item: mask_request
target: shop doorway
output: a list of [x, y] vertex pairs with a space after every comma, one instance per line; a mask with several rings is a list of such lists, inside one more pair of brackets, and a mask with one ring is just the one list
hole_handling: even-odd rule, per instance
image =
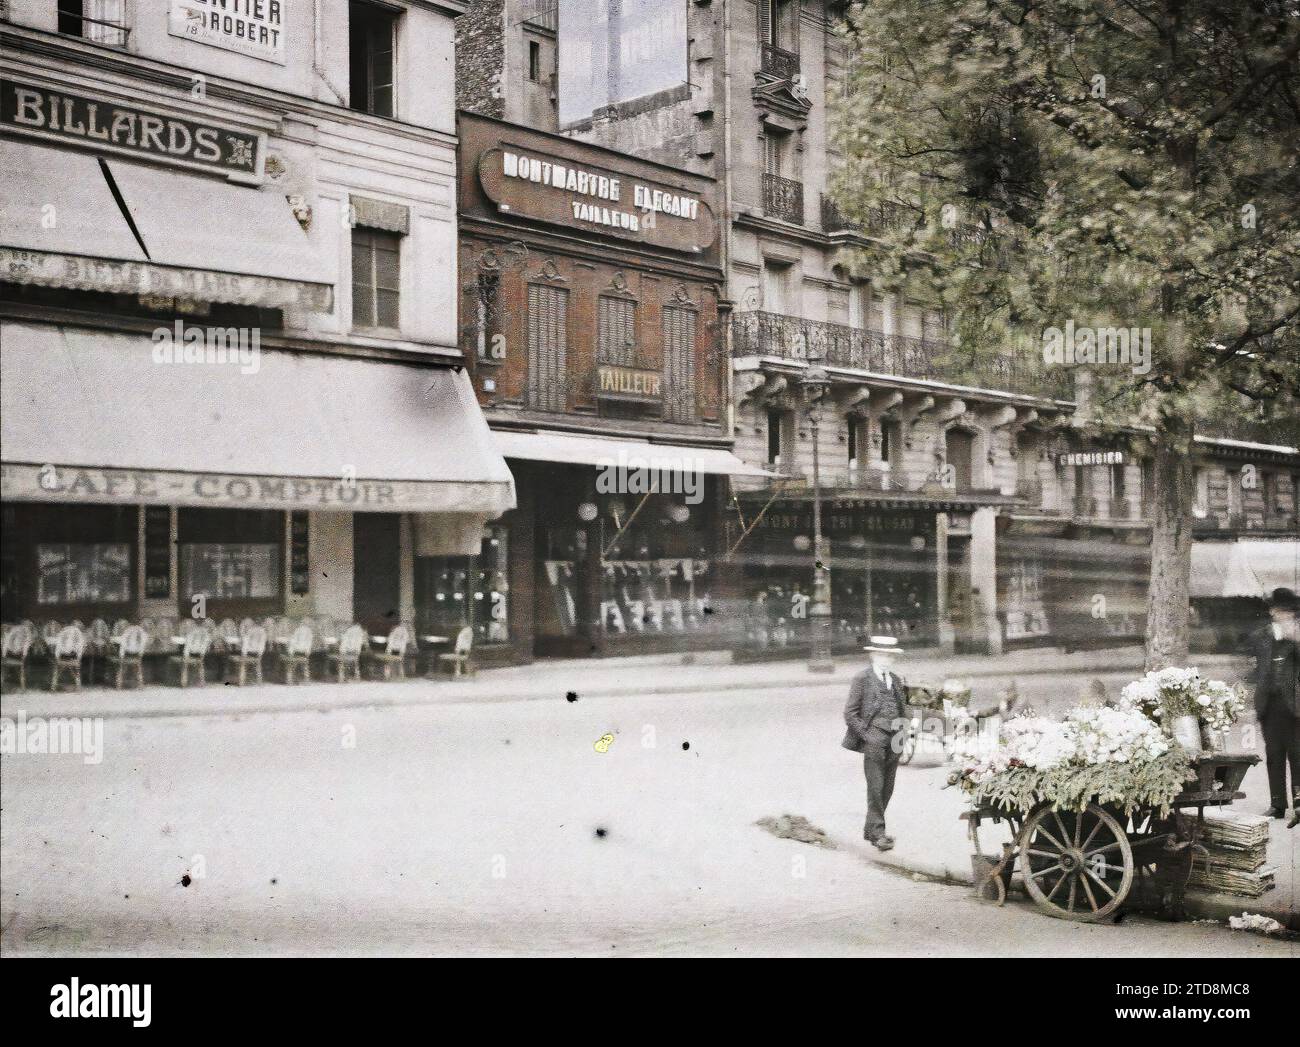
[[401, 602], [400, 567], [400, 513], [355, 513], [353, 523], [353, 618], [371, 633], [384, 633], [399, 622]]

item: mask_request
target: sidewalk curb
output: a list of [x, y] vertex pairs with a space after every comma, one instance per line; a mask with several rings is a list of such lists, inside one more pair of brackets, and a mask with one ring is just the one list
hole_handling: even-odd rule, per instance
[[[1269, 917], [1277, 921], [1290, 931], [1300, 931], [1300, 914], [1285, 907], [1285, 902], [1269, 901], [1267, 895], [1260, 899], [1238, 898], [1189, 889], [1185, 897], [1185, 903], [1189, 916], [1195, 919], [1208, 919], [1227, 924], [1228, 918], [1248, 912]], [[975, 882], [969, 870], [952, 870], [947, 864], [892, 857], [893, 852], [866, 854], [873, 865], [899, 874], [916, 875], [948, 885], [971, 888]], [[1025, 901], [1029, 900], [1018, 877], [1013, 881], [1009, 893]]]
[[[562, 686], [503, 694], [494, 694], [458, 689], [453, 693], [435, 693], [450, 688], [441, 682], [430, 692], [404, 697], [343, 698], [337, 701], [297, 705], [229, 705], [212, 699], [212, 689], [196, 692], [207, 697], [197, 698], [191, 704], [147, 705], [117, 709], [92, 706], [69, 706], [34, 715], [112, 719], [137, 719], [261, 715], [291, 713], [324, 713], [357, 709], [423, 707], [435, 705], [480, 704], [564, 698]], [[686, 684], [668, 684], [632, 687], [596, 687], [583, 695], [591, 699], [659, 695], [663, 696], [761, 690], [809, 690], [847, 687], [851, 679], [851, 672], [827, 676], [806, 675], [775, 679], [762, 677], [744, 681], [702, 681]], [[1141, 665], [1121, 663], [1087, 668], [1044, 665], [1013, 669], [999, 665], [978, 666], [960, 672], [962, 677], [981, 678], [1008, 676], [1058, 675], [1068, 673], [1141, 671]], [[52, 698], [50, 692], [33, 691], [6, 693], [4, 706], [17, 706], [23, 693]], [[64, 697], [82, 697], [98, 693], [120, 695], [116, 690], [85, 692], [59, 692]], [[1229, 664], [1235, 656], [1219, 655], [1212, 664]]]

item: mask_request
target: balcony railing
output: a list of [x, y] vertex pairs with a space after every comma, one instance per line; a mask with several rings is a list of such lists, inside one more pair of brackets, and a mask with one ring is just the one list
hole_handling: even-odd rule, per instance
[[1202, 436], [1284, 446], [1300, 447], [1300, 418], [1282, 418], [1267, 422], [1241, 417], [1232, 417], [1224, 414], [1212, 420], [1206, 420], [1197, 427]]
[[[924, 219], [918, 210], [891, 203], [882, 203], [869, 210], [864, 222], [860, 223], [844, 215], [831, 195], [821, 194], [821, 225], [825, 233], [855, 232], [869, 235], [914, 228]], [[955, 247], [975, 245], [981, 248], [981, 262], [1005, 268], [1010, 260], [1009, 243], [993, 236], [987, 230], [969, 223], [962, 223], [946, 231], [947, 240]]]
[[1062, 369], [1045, 370], [1040, 357], [1001, 355], [972, 360], [959, 358], [948, 343], [851, 327], [768, 312], [738, 312], [732, 318], [732, 351], [734, 356], [761, 356], [800, 361], [817, 358], [827, 365], [1033, 395], [1063, 398], [1069, 396], [1068, 373]]
[[793, 80], [800, 72], [800, 59], [798, 54], [788, 51], [769, 43], [761, 44], [760, 67], [762, 73], [781, 80]]
[[763, 208], [765, 215], [796, 224], [803, 224], [804, 217], [803, 183], [772, 174], [764, 173], [762, 182]]

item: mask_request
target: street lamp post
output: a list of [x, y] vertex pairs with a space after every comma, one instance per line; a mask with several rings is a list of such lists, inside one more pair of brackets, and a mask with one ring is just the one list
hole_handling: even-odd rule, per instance
[[821, 673], [833, 672], [830, 568], [822, 529], [819, 440], [822, 404], [831, 383], [826, 369], [817, 362], [812, 362], [800, 383], [808, 405], [808, 415], [812, 440], [813, 518], [813, 590], [809, 614], [811, 645], [808, 667], [810, 672]]

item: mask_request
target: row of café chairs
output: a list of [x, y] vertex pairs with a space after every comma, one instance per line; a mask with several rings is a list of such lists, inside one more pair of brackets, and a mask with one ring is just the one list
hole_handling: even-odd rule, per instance
[[[269, 618], [260, 624], [247, 617], [242, 621], [146, 619], [136, 625], [120, 619], [111, 628], [100, 618], [85, 629], [78, 621], [66, 626], [48, 621], [39, 630], [30, 621], [4, 627], [3, 674], [16, 676], [19, 689], [25, 688], [29, 655], [42, 652], [48, 657], [51, 690], [57, 690], [64, 679], [81, 688], [83, 660], [89, 660], [92, 681], [97, 660], [105, 663], [105, 679], [118, 688], [143, 685], [145, 656], [162, 652], [180, 687], [206, 683], [206, 668], [210, 655], [224, 656], [226, 673], [240, 685], [264, 682], [263, 663], [269, 643], [273, 641], [285, 682], [309, 681], [311, 656], [323, 654], [329, 675], [341, 682], [361, 679], [363, 661], [372, 664], [379, 679], [406, 678], [406, 660], [419, 654], [410, 628], [399, 624], [390, 631], [381, 650], [371, 650], [365, 628], [354, 623], [340, 631], [334, 619]], [[438, 663], [449, 665], [457, 676], [468, 667], [473, 630], [462, 627], [452, 652], [438, 655]]]

